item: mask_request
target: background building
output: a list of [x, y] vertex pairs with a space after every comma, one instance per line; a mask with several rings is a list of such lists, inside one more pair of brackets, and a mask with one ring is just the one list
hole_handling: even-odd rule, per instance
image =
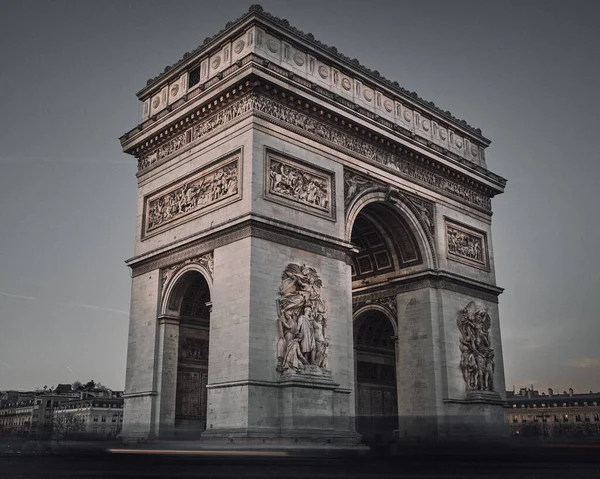
[[116, 437], [122, 429], [123, 413], [123, 398], [90, 398], [65, 402], [56, 407], [53, 414], [53, 437], [57, 439], [88, 436], [109, 437]]
[[531, 436], [573, 438], [581, 437], [600, 436], [600, 392], [574, 393], [572, 388], [558, 395], [551, 389], [546, 393], [531, 389], [523, 388], [517, 393], [511, 391], [507, 391], [507, 402], [510, 409], [507, 416], [512, 436]]

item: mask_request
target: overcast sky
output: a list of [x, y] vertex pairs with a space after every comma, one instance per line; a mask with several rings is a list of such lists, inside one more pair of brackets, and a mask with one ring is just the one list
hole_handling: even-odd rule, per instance
[[[600, 390], [599, 314], [600, 264], [596, 248], [600, 245], [599, 196], [600, 159], [597, 152], [600, 73], [599, 1], [511, 1], [272, 1], [262, 1], [263, 8], [371, 68], [476, 127], [493, 141], [486, 154], [490, 169], [508, 179], [507, 191], [493, 200], [493, 238], [498, 284], [507, 289], [499, 299], [507, 387], [533, 385], [538, 388]], [[135, 160], [121, 152], [118, 137], [139, 123], [139, 105], [135, 94], [151, 78], [248, 10], [249, 1], [214, 1], [48, 1], [0, 0], [0, 315], [0, 389], [50, 386], [62, 382], [93, 379], [120, 390], [124, 384], [131, 274], [123, 261], [133, 255], [136, 202]]]

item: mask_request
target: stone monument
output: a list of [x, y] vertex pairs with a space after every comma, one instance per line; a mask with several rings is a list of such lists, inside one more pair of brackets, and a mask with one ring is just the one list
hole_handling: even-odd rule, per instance
[[124, 151], [138, 159], [138, 207], [135, 254], [126, 264], [133, 270], [123, 433], [124, 438], [188, 437], [214, 440], [352, 444], [362, 437], [435, 437], [503, 434], [505, 390], [499, 320], [491, 234], [491, 198], [503, 191], [506, 181], [489, 170], [484, 155], [489, 142], [480, 131], [295, 28], [253, 5], [248, 12], [151, 80], [139, 93], [143, 121], [120, 139]]

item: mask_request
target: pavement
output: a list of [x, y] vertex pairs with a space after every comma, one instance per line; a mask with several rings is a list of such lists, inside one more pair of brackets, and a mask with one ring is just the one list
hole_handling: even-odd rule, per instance
[[509, 478], [513, 479], [600, 478], [600, 444], [575, 445], [571, 444], [497, 446], [470, 444], [405, 444], [391, 451], [389, 447], [371, 448], [367, 451], [304, 449], [288, 450], [255, 447], [235, 448], [199, 448], [179, 443], [122, 447], [54, 449], [50, 452], [15, 452], [0, 455], [0, 478], [139, 478], [143, 477], [158, 478], [303, 478], [397, 478], [424, 479], [441, 478], [454, 479]]

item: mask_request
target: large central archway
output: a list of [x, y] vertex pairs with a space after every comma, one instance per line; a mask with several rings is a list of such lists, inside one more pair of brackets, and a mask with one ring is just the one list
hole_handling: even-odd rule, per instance
[[427, 245], [428, 239], [417, 215], [406, 198], [390, 197], [389, 192], [371, 191], [356, 201], [349, 210], [347, 234], [355, 249], [352, 259], [352, 280], [355, 371], [355, 406], [357, 431], [368, 441], [391, 440], [399, 426], [398, 413], [402, 414], [401, 396], [398, 392], [398, 378], [402, 378], [401, 364], [398, 349], [403, 347], [405, 338], [399, 338], [398, 327], [399, 322], [394, 285], [401, 279], [428, 268], [434, 257]]

